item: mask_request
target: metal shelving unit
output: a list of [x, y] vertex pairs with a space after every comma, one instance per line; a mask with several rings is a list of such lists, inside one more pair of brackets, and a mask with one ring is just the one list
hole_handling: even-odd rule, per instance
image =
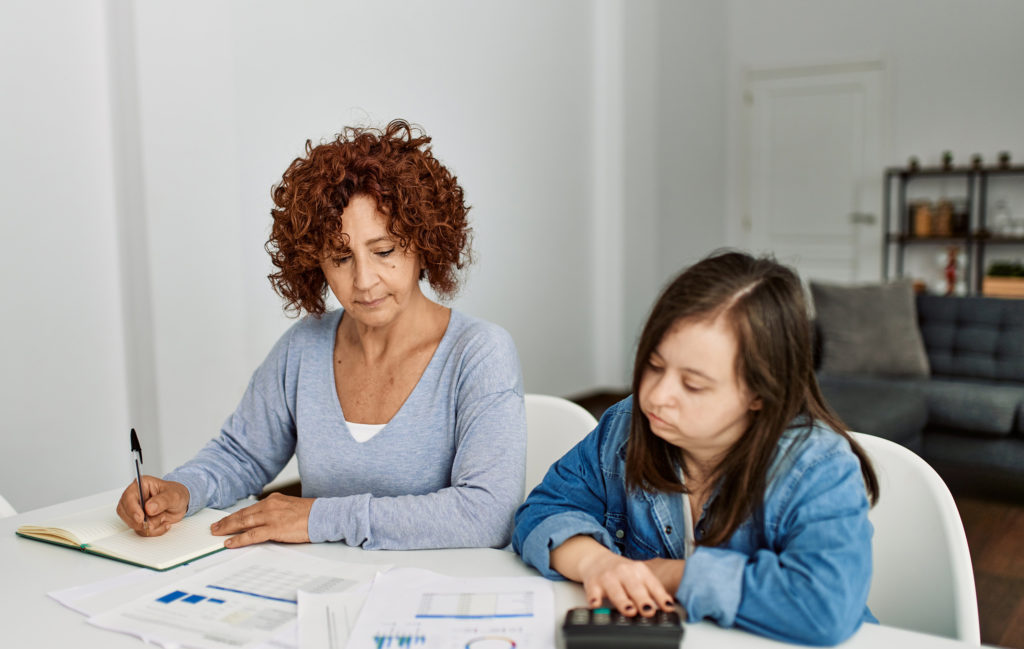
[[[894, 262], [893, 276], [902, 278], [904, 270], [904, 254], [907, 246], [932, 246], [960, 245], [964, 247], [967, 262], [965, 270], [969, 295], [980, 295], [985, 269], [986, 248], [1005, 244], [1024, 245], [1024, 237], [993, 235], [986, 226], [987, 195], [989, 178], [999, 176], [1024, 176], [1024, 165], [991, 167], [909, 168], [887, 168], [884, 173], [882, 274], [885, 279], [890, 278], [890, 254]], [[907, 188], [915, 179], [940, 178], [961, 179], [966, 182], [967, 219], [966, 230], [957, 236], [915, 236], [910, 220]], [[894, 208], [897, 219], [893, 218]], [[893, 198], [895, 189], [895, 209]]]

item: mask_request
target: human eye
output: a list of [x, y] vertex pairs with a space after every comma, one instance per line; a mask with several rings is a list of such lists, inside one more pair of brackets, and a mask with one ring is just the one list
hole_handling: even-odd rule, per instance
[[391, 247], [390, 249], [378, 251], [374, 254], [382, 258], [386, 258], [394, 252], [395, 247]]
[[698, 386], [684, 381], [683, 386], [686, 391], [693, 393], [698, 393], [702, 392], [706, 390], [706, 388], [702, 386]]
[[351, 258], [352, 254], [346, 254], [342, 255], [338, 255], [332, 258], [332, 262], [333, 262], [335, 266], [340, 266], [348, 262]]

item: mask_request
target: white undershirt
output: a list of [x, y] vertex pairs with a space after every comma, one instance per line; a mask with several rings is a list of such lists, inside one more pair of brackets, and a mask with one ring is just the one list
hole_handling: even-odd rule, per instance
[[689, 559], [694, 549], [695, 545], [694, 524], [692, 514], [690, 494], [682, 494], [684, 517], [684, 559]]
[[359, 443], [363, 443], [369, 440], [379, 433], [387, 424], [367, 424], [351, 422], [346, 420], [345, 424], [353, 438]]
[[[684, 559], [689, 559], [694, 550], [695, 545], [694, 524], [692, 513], [692, 507], [690, 498], [690, 494], [684, 493], [681, 495], [684, 517]], [[685, 475], [680, 468], [680, 479], [685, 485]]]

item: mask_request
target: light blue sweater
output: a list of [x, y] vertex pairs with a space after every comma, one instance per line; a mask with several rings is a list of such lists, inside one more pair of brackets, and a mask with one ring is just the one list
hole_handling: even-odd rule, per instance
[[364, 443], [356, 442], [348, 432], [335, 387], [333, 357], [335, 334], [343, 312], [338, 309], [319, 318], [307, 317], [293, 325], [276, 344], [252, 378], [239, 406], [223, 425], [220, 435], [207, 444], [196, 457], [164, 477], [184, 484], [191, 494], [188, 515], [205, 506], [224, 507], [247, 495], [256, 494], [282, 469], [294, 452], [297, 456], [304, 497], [315, 497], [308, 523], [308, 536], [312, 542], [337, 541], [367, 549], [406, 549], [456, 547], [503, 547], [509, 542], [514, 512], [521, 499], [524, 477], [526, 427], [521, 372], [517, 353], [510, 335], [499, 326], [453, 311], [446, 332], [414, 390], [384, 429]]

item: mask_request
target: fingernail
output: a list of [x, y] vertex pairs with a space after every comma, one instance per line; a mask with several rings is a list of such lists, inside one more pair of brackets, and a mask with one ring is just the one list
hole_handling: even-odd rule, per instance
[[644, 604], [642, 608], [644, 612], [648, 612], [652, 610], [653, 610], [653, 606], [650, 604]]

